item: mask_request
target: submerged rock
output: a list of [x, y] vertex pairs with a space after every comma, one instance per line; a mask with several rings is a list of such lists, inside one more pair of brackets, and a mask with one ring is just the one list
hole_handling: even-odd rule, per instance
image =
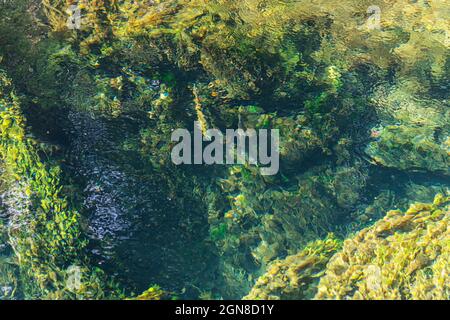
[[327, 266], [325, 274], [321, 279], [318, 288], [317, 299], [450, 299], [450, 293], [450, 230], [449, 226], [450, 212], [450, 198], [439, 194], [432, 204], [415, 203], [405, 212], [397, 210], [389, 211], [386, 217], [360, 232], [354, 237], [346, 240], [342, 250], [331, 259]]
[[450, 198], [439, 193], [432, 204], [414, 203], [405, 213], [398, 210], [389, 211], [384, 219], [361, 231], [355, 236], [344, 241], [342, 249], [339, 241], [332, 237], [312, 242], [297, 254], [272, 262], [244, 299], [314, 299], [450, 299], [450, 268], [448, 264], [450, 257], [450, 230], [449, 226], [450, 210]]

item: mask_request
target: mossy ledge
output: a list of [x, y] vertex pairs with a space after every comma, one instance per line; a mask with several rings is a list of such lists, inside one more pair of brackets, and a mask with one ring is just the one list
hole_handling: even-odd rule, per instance
[[[35, 139], [27, 136], [25, 130], [26, 124], [20, 108], [19, 99], [15, 94], [11, 82], [5, 73], [0, 70], [0, 130], [1, 134], [0, 153], [5, 177], [22, 195], [26, 204], [25, 209], [16, 211], [10, 218], [9, 230], [9, 241], [16, 255], [22, 277], [27, 280], [23, 291], [25, 299], [111, 299], [124, 297], [118, 287], [106, 279], [104, 272], [90, 264], [86, 255], [87, 240], [82, 235], [79, 212], [71, 208], [67, 200], [61, 193], [59, 182], [59, 168], [45, 166], [39, 157]], [[72, 270], [79, 270], [75, 285], [69, 285]]]

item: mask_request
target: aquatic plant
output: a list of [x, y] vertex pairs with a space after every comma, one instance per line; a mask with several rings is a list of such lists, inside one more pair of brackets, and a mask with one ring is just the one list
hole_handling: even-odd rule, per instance
[[383, 128], [375, 141], [371, 142], [366, 148], [366, 152], [373, 160], [377, 164], [389, 167], [397, 168], [403, 170], [421, 170], [433, 172], [440, 172], [447, 175], [450, 173], [450, 158], [446, 147], [437, 140], [433, 128], [427, 127], [412, 127], [391, 125]]
[[[21, 273], [25, 280], [23, 289], [25, 297], [30, 298], [62, 299], [69, 298], [119, 297], [120, 293], [116, 289], [113, 284], [108, 282], [100, 269], [90, 266], [84, 252], [87, 242], [81, 234], [80, 217], [79, 213], [69, 207], [69, 202], [61, 193], [61, 187], [59, 183], [59, 168], [55, 166], [49, 167], [42, 162], [35, 148], [36, 142], [25, 133], [25, 121], [21, 113], [19, 101], [12, 88], [12, 83], [2, 71], [0, 75], [0, 104], [1, 112], [0, 127], [1, 133], [0, 154], [8, 176], [28, 198], [30, 202], [29, 208], [11, 217], [12, 221], [9, 231], [11, 245], [17, 258]], [[74, 286], [67, 285], [70, 265], [78, 268], [79, 274], [78, 284]]]
[[[31, 0], [19, 0], [0, 6], [0, 34], [0, 65], [9, 75], [1, 75], [1, 151], [10, 198], [22, 203], [23, 212], [12, 215], [11, 241], [16, 257], [0, 262], [7, 277], [0, 279], [25, 292], [25, 298], [106, 298], [122, 296], [117, 289], [86, 255], [87, 245], [80, 214], [74, 209], [81, 206], [82, 191], [71, 197], [60, 179], [78, 180], [58, 167], [59, 156], [65, 158], [73, 146], [64, 144], [59, 152], [46, 152], [49, 137], [60, 133], [83, 129], [68, 124], [67, 114], [82, 112], [115, 128], [110, 142], [117, 150], [94, 150], [133, 176], [158, 182], [161, 199], [171, 205], [150, 224], [161, 223], [176, 240], [189, 238], [189, 250], [175, 250], [180, 257], [170, 268], [154, 271], [165, 284], [172, 285], [169, 275], [177, 279], [173, 289], [191, 297], [242, 298], [264, 272], [254, 292], [275, 298], [312, 297], [317, 280], [337, 242], [317, 241], [333, 230], [342, 239], [379, 219], [388, 208], [403, 208], [413, 201], [430, 201], [431, 194], [446, 191], [450, 152], [448, 92], [448, 11], [444, 0], [427, 1], [385, 0], [376, 8], [370, 0], [317, 1], [259, 0], [120, 0], [42, 0], [42, 6]], [[170, 159], [172, 130], [191, 127], [194, 120], [200, 122], [203, 134], [210, 128], [263, 128], [280, 130], [280, 173], [272, 177], [261, 176], [253, 166], [175, 166]], [[82, 286], [78, 291], [64, 287], [73, 270], [82, 271]], [[139, 297], [157, 299], [165, 294], [155, 285]], [[81, 11], [80, 25], [71, 25], [69, 6]], [[222, 276], [213, 283], [202, 278], [205, 269]], [[158, 280], [139, 275], [141, 290]], [[401, 285], [402, 297], [420, 297], [408, 293], [407, 284]], [[379, 22], [366, 10], [370, 7], [381, 14]], [[306, 261], [314, 261], [314, 266], [293, 270]], [[204, 258], [189, 253], [209, 248]], [[76, 156], [67, 156], [63, 166], [70, 167]], [[369, 267], [370, 279], [375, 279], [379, 269]], [[17, 267], [24, 279], [14, 280]], [[333, 248], [321, 254], [326, 242]], [[160, 261], [174, 261], [171, 253]], [[422, 172], [433, 174], [423, 180]], [[406, 279], [401, 272], [392, 275]], [[155, 240], [166, 236], [155, 233]], [[82, 138], [86, 132], [75, 132]]]
[[449, 277], [450, 273], [448, 262], [450, 258], [449, 228], [450, 198], [439, 193], [435, 198], [433, 204], [417, 203], [412, 204], [406, 212], [395, 210], [389, 211], [384, 218], [345, 241], [342, 250], [334, 256], [327, 265], [325, 275], [321, 278], [315, 299], [449, 299], [450, 295]]
[[324, 240], [318, 240], [310, 243], [297, 254], [289, 256], [282, 260], [276, 260], [270, 263], [265, 273], [258, 279], [250, 292], [244, 299], [251, 300], [268, 300], [291, 299], [311, 299], [315, 294], [317, 290], [317, 285], [320, 278], [324, 273], [325, 267], [330, 259], [340, 248], [342, 244], [331, 235]]
[[160, 300], [164, 298], [167, 294], [158, 286], [154, 285], [156, 286], [152, 286], [141, 294], [135, 298], [131, 299], [132, 300]]
[[[243, 287], [254, 286], [252, 280], [261, 275], [274, 260], [298, 253], [307, 243], [323, 237], [332, 230], [336, 231], [345, 236], [347, 230], [338, 229], [336, 221], [350, 215], [360, 198], [360, 194], [365, 187], [366, 171], [357, 165], [353, 167], [339, 167], [334, 170], [326, 165], [310, 168], [305, 174], [298, 174], [290, 179], [286, 177], [266, 180], [254, 168], [234, 166], [230, 169], [227, 177], [220, 180], [221, 193], [226, 196], [225, 201], [218, 201], [211, 203], [208, 209], [211, 228], [215, 236], [225, 224], [227, 232], [213, 238], [221, 255], [221, 267], [229, 286], [226, 294], [233, 297], [242, 293]], [[237, 289], [234, 284], [236, 274], [240, 274], [242, 285]], [[220, 192], [214, 189], [209, 192]]]

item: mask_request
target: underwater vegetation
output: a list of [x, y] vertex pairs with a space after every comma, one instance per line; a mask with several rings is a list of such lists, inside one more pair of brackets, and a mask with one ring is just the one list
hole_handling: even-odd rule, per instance
[[310, 243], [301, 251], [282, 260], [275, 260], [269, 265], [265, 274], [261, 276], [245, 299], [372, 299], [376, 300], [385, 299], [449, 299], [449, 231], [448, 227], [449, 209], [449, 198], [439, 193], [431, 204], [414, 203], [404, 212], [397, 210], [388, 211], [384, 218], [341, 243], [332, 237]]
[[282, 260], [276, 260], [269, 265], [265, 274], [260, 277], [248, 295], [243, 299], [252, 300], [296, 299], [311, 299], [314, 295], [318, 281], [323, 274], [327, 263], [336, 251], [340, 249], [341, 243], [331, 236], [324, 240], [317, 240], [307, 245], [299, 253], [289, 256]]
[[[444, 299], [449, 299], [449, 236], [450, 139], [448, 1], [370, 0], [315, 1], [299, 0], [18, 0], [0, 5], [0, 299], [127, 299], [150, 300], [173, 299]], [[280, 133], [280, 169], [277, 175], [263, 176], [253, 164], [177, 166], [171, 162], [171, 132], [182, 127], [192, 131], [194, 120], [199, 122], [204, 137], [208, 129], [278, 129]]]
[[[2, 137], [0, 151], [6, 172], [4, 174], [10, 178], [8, 182], [15, 192], [21, 194], [21, 199], [12, 199], [8, 201], [23, 201], [25, 208], [11, 213], [8, 229], [9, 241], [23, 277], [23, 293], [25, 298], [61, 299], [70, 297], [86, 299], [95, 298], [105, 298], [105, 290], [114, 290], [112, 285], [106, 282], [101, 271], [95, 268], [91, 268], [83, 254], [86, 244], [82, 237], [78, 212], [70, 208], [67, 199], [60, 194], [62, 189], [59, 185], [59, 170], [58, 166], [48, 167], [42, 163], [38, 154], [33, 138], [25, 135], [25, 123], [20, 111], [19, 101], [13, 90], [11, 82], [4, 73], [0, 73], [0, 103], [2, 115], [0, 127]], [[69, 287], [64, 280], [70, 277], [71, 267], [79, 268], [80, 276], [79, 283]], [[10, 206], [16, 206], [14, 202]]]
[[341, 251], [332, 257], [325, 270], [325, 274], [320, 280], [316, 299], [424, 299], [428, 300], [437, 299], [448, 299], [450, 291], [450, 271], [448, 262], [450, 257], [448, 220], [450, 216], [449, 198], [438, 193], [432, 204], [414, 203], [404, 212], [397, 210], [390, 210], [384, 218], [368, 228], [362, 230], [355, 237], [345, 240]]

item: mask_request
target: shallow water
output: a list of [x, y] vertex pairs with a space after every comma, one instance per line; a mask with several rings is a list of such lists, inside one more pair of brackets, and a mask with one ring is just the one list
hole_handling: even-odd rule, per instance
[[[131, 298], [153, 286], [161, 286], [167, 298], [206, 299], [241, 299], [268, 276], [266, 291], [278, 298], [313, 298], [327, 266], [328, 260], [320, 265], [320, 276], [312, 276], [290, 259], [332, 232], [339, 240], [354, 239], [361, 230], [370, 230], [392, 210], [405, 210], [415, 202], [431, 203], [437, 194], [450, 195], [450, 137], [448, 5], [445, 1], [386, 1], [378, 7], [369, 1], [285, 1], [259, 0], [201, 1], [115, 2], [114, 7], [84, 0], [82, 30], [67, 28], [63, 1], [46, 0], [47, 11], [34, 0], [18, 0], [18, 7], [8, 3], [0, 7], [0, 100], [1, 112], [11, 103], [6, 89], [12, 82], [24, 118], [23, 122], [1, 113], [1, 150], [13, 155], [17, 143], [12, 124], [20, 124], [46, 170], [56, 165], [61, 168], [61, 196], [68, 199], [69, 207], [80, 212], [80, 233], [88, 239], [87, 252], [78, 252], [91, 267], [99, 267]], [[280, 129], [280, 169], [274, 176], [263, 176], [254, 165], [174, 165], [169, 157], [173, 146], [170, 135], [179, 128], [192, 132], [195, 120], [202, 129]], [[23, 267], [17, 259], [23, 252], [12, 252], [43, 208], [38, 193], [27, 189], [27, 181], [37, 178], [32, 169], [13, 171], [25, 157], [2, 157], [10, 161], [2, 163], [0, 209], [0, 291], [0, 298], [42, 298], [47, 294], [32, 292], [16, 272]], [[411, 253], [404, 263], [424, 268], [401, 276], [429, 275], [439, 257], [424, 259]], [[50, 278], [73, 263], [63, 256], [55, 272], [45, 271]], [[290, 272], [270, 269], [274, 265], [291, 261]], [[64, 243], [63, 238], [49, 236], [43, 243]], [[366, 263], [370, 266], [385, 258], [376, 257]], [[57, 291], [73, 299], [73, 292]], [[25, 251], [34, 253], [32, 236], [29, 248]], [[413, 286], [387, 293], [413, 290]], [[285, 292], [301, 287], [293, 296]], [[393, 231], [399, 237], [409, 230]], [[310, 260], [325, 256], [319, 252]]]

